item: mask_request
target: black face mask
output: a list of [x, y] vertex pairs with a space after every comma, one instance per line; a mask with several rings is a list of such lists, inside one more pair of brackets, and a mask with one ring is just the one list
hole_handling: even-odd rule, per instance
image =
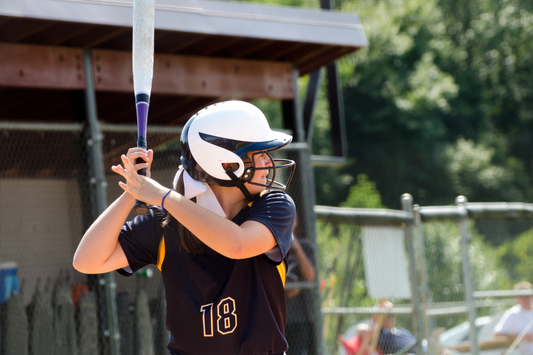
[[[250, 184], [276, 189], [285, 190], [289, 185], [294, 174], [295, 162], [288, 159], [276, 159], [267, 151], [259, 151], [252, 154], [251, 161], [245, 165], [247, 165], [241, 179]], [[259, 168], [255, 166], [255, 157], [260, 154], [266, 154], [271, 162], [271, 166]], [[263, 184], [252, 182], [252, 180], [257, 173], [261, 174], [261, 173], [268, 169], [267, 183]], [[276, 180], [276, 176], [282, 175], [276, 172], [281, 169], [289, 169], [285, 176], [283, 178], [283, 183]]]

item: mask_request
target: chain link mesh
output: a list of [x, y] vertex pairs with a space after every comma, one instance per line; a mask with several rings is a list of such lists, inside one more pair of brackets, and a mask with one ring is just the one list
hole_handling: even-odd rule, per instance
[[[459, 221], [451, 217], [429, 218], [414, 229], [414, 241], [421, 299], [420, 304], [413, 304], [411, 299], [388, 297], [393, 304], [395, 327], [414, 331], [412, 311], [417, 307], [422, 315], [423, 350], [430, 354], [452, 353], [457, 354], [469, 351], [468, 305], [466, 301], [465, 282], [473, 284], [478, 340], [483, 355], [496, 351], [504, 352], [511, 344], [501, 345], [495, 351], [487, 348], [494, 336], [493, 331], [503, 312], [518, 302], [510, 291], [499, 292], [503, 290], [512, 290], [515, 283], [528, 279], [527, 243], [523, 243], [522, 259], [513, 257], [512, 241], [529, 238], [533, 230], [533, 223], [530, 210], [528, 217], [504, 216], [503, 210], [499, 217], [479, 218], [471, 217], [468, 221], [468, 260], [471, 271], [465, 281], [461, 241], [462, 236]], [[359, 324], [370, 324], [378, 299], [371, 295], [367, 258], [371, 257], [386, 263], [386, 244], [382, 244], [383, 255], [365, 253], [363, 231], [368, 230], [374, 233], [366, 236], [379, 244], [385, 229], [370, 227], [376, 223], [369, 218], [367, 224], [353, 224], [345, 217], [346, 223], [333, 223], [329, 217], [319, 217], [317, 235], [319, 258], [320, 297], [322, 302], [323, 322], [322, 334], [326, 343], [325, 354], [356, 354], [353, 340], [357, 333], [356, 329]], [[398, 270], [386, 270], [374, 277], [385, 280], [390, 272], [399, 275]], [[407, 252], [399, 249], [396, 258]], [[372, 214], [372, 209], [361, 212], [360, 220], [365, 212]], [[374, 218], [381, 214], [379, 210], [374, 210]], [[405, 224], [392, 228], [405, 229]], [[516, 348], [512, 354], [520, 354]]]
[[[104, 288], [115, 286], [116, 304], [122, 354], [165, 354], [169, 335], [165, 325], [165, 302], [161, 275], [155, 266], [149, 266], [128, 278], [116, 275], [114, 285], [106, 284], [102, 275], [83, 275], [71, 269], [72, 257], [83, 234], [97, 216], [93, 191], [98, 183], [91, 178], [90, 143], [81, 124], [62, 127], [31, 125], [25, 129], [2, 128], [0, 183], [0, 260], [2, 264], [1, 323], [1, 354], [109, 354], [109, 335]], [[290, 347], [289, 354], [348, 354], [345, 344], [355, 335], [357, 324], [370, 322], [377, 299], [369, 297], [369, 284], [365, 270], [368, 266], [364, 251], [364, 236], [376, 241], [388, 227], [405, 234], [406, 225], [395, 223], [371, 228], [375, 223], [332, 222], [321, 218], [315, 227], [307, 224], [305, 204], [314, 202], [314, 188], [305, 172], [306, 161], [301, 149], [290, 147], [274, 155], [296, 160], [299, 168], [288, 191], [296, 202], [299, 224], [294, 233], [313, 268], [316, 276], [307, 278], [296, 250], [292, 249], [286, 288], [288, 308], [287, 337]], [[416, 249], [421, 288], [428, 287], [421, 304], [414, 305], [409, 298], [391, 298], [396, 327], [413, 330], [412, 308], [425, 308], [427, 316], [423, 317], [423, 332], [429, 343], [427, 347], [434, 354], [447, 343], [437, 341], [442, 334], [466, 323], [467, 317], [461, 249], [461, 230], [457, 219], [424, 220], [414, 233]], [[471, 276], [475, 291], [509, 290], [524, 276], [531, 265], [526, 242], [522, 252], [508, 242], [530, 238], [533, 229], [531, 217], [471, 218], [469, 224]], [[168, 132], [156, 130], [148, 135], [149, 146], [155, 151], [151, 177], [170, 188], [179, 163], [179, 133], [175, 130]], [[123, 191], [118, 185], [119, 177], [110, 169], [136, 140], [136, 130], [103, 127], [103, 149], [107, 202], [111, 204]], [[489, 296], [476, 296], [476, 313], [492, 327], [497, 316], [515, 303], [514, 297]], [[487, 325], [480, 328], [478, 341], [482, 342], [491, 336]], [[459, 340], [468, 342], [468, 332]], [[398, 255], [406, 255], [406, 250], [398, 250]]]

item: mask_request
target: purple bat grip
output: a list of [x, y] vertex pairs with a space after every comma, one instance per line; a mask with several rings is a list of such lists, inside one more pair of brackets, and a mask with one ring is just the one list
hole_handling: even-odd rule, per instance
[[[140, 137], [146, 137], [148, 113], [149, 105], [147, 102], [138, 102], [136, 106], [137, 112], [138, 135]], [[146, 146], [142, 148], [146, 148]]]

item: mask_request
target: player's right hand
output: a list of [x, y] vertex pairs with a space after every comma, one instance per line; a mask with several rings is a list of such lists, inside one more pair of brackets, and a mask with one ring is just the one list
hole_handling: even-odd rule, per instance
[[[146, 177], [152, 177], [150, 172], [151, 168], [151, 164], [153, 160], [153, 152], [151, 149], [145, 150], [139, 147], [134, 147], [129, 149], [126, 156], [131, 163], [137, 172], [138, 171], [146, 167]], [[145, 162], [137, 163], [138, 158], [142, 159]]]
[[[150, 168], [153, 157], [153, 151], [149, 150], [145, 151], [141, 148], [129, 148], [127, 155], [122, 154], [121, 158], [123, 165], [118, 165], [112, 166], [112, 170], [126, 179], [127, 182], [119, 181], [119, 186], [131, 195], [137, 200], [153, 205], [158, 205], [161, 201], [163, 196], [168, 192], [168, 188], [164, 187], [154, 180], [150, 178]], [[148, 169], [145, 176], [138, 174], [137, 171], [144, 168]], [[138, 158], [142, 159], [145, 162], [136, 163]]]

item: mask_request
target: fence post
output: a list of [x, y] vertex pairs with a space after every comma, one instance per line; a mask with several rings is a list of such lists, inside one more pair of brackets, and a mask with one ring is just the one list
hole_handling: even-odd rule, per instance
[[[107, 184], [105, 177], [103, 162], [102, 133], [100, 129], [97, 114], [92, 60], [90, 49], [84, 49], [83, 54], [85, 77], [86, 82], [85, 95], [85, 101], [87, 117], [89, 127], [90, 137], [88, 144], [90, 146], [92, 170], [94, 175], [91, 179], [91, 183], [95, 183], [96, 207], [97, 215], [101, 215], [107, 207], [107, 201], [106, 190]], [[116, 284], [114, 280], [114, 274], [111, 272], [105, 274], [101, 281], [104, 281], [107, 325], [109, 336], [110, 355], [120, 355], [120, 335], [118, 329], [118, 325], [115, 292]]]
[[466, 208], [467, 198], [463, 196], [459, 196], [455, 199], [455, 203], [458, 208], [461, 215], [460, 220], [461, 246], [463, 271], [464, 281], [463, 279], [465, 294], [467, 305], [468, 318], [470, 326], [470, 332], [469, 336], [471, 345], [471, 355], [478, 355], [479, 351], [476, 327], [475, 325], [476, 315], [476, 311], [473, 294], [474, 290], [469, 256], [469, 246], [470, 242], [469, 231], [469, 225], [468, 214]]
[[428, 303], [432, 303], [432, 298], [429, 292], [427, 266], [425, 252], [425, 248], [423, 228], [423, 224], [421, 218], [420, 209], [419, 205], [413, 205], [414, 219], [416, 234], [418, 253], [418, 258], [420, 277], [420, 283], [421, 307], [423, 326], [422, 334], [428, 340], [428, 355], [439, 355], [433, 353], [434, 345], [432, 339], [432, 323], [430, 318], [427, 313]]
[[423, 336], [421, 327], [422, 321], [418, 291], [418, 277], [416, 263], [416, 259], [413, 240], [414, 221], [413, 214], [413, 199], [411, 195], [406, 193], [401, 196], [402, 209], [408, 213], [410, 217], [408, 224], [405, 229], [406, 245], [409, 262], [409, 269], [411, 292], [412, 294], [411, 299], [413, 310], [412, 316], [413, 322], [413, 332], [416, 338], [419, 343], [417, 347], [417, 354], [422, 355], [422, 347], [421, 343]]
[[[297, 65], [293, 63], [292, 78], [294, 97], [292, 100], [286, 100], [282, 101], [282, 114], [285, 127], [293, 131], [294, 139], [290, 147], [295, 150], [287, 149], [287, 158], [297, 161], [297, 168], [288, 192], [292, 196], [297, 207], [297, 214], [299, 217], [299, 225], [304, 234], [315, 244], [314, 253], [315, 266], [319, 265], [319, 255], [316, 240], [316, 219], [314, 208], [316, 201], [314, 179], [314, 170], [311, 159], [311, 150], [306, 141], [302, 110], [299, 94], [298, 83], [299, 73]], [[314, 294], [313, 301], [313, 307], [315, 314], [315, 346], [321, 354], [325, 353], [325, 345], [321, 330], [323, 324], [319, 289], [316, 286], [313, 290]]]

